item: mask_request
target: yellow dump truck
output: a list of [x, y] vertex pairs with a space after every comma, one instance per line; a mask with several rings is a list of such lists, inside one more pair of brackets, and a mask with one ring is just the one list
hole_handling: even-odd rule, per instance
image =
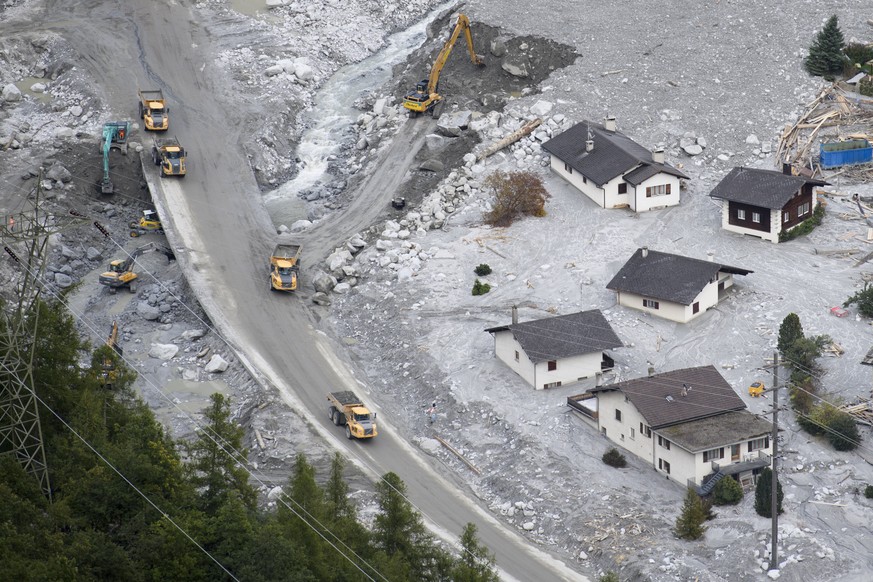
[[157, 89], [155, 90], [139, 90], [139, 116], [143, 119], [145, 129], [153, 131], [166, 131], [169, 126], [168, 108], [165, 101], [162, 90]]
[[187, 174], [186, 163], [186, 151], [174, 136], [173, 138], [155, 139], [152, 151], [153, 162], [160, 167], [161, 175], [165, 177], [168, 176], [177, 176], [182, 178]]
[[331, 421], [338, 426], [345, 426], [346, 438], [367, 439], [377, 436], [376, 413], [372, 413], [365, 407], [360, 398], [350, 391], [330, 392], [327, 397], [330, 403], [328, 410]]
[[270, 258], [270, 289], [276, 291], [295, 291], [298, 285], [299, 259], [302, 247], [298, 244], [278, 244], [275, 248]]

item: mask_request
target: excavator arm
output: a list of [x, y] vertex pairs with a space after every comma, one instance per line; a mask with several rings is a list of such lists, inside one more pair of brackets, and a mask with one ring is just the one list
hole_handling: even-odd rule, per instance
[[460, 14], [457, 22], [451, 36], [439, 54], [432, 68], [428, 82], [428, 92], [431, 94], [437, 93], [437, 89], [440, 75], [461, 32], [463, 31], [466, 39], [468, 51], [472, 61], [476, 65], [482, 65], [482, 59], [475, 53], [469, 20], [464, 14]]
[[115, 137], [117, 129], [115, 126], [107, 124], [103, 128], [102, 148], [103, 160], [103, 168], [104, 172], [100, 190], [104, 194], [110, 194], [114, 193], [114, 187], [110, 179], [109, 170], [109, 157], [112, 141]]

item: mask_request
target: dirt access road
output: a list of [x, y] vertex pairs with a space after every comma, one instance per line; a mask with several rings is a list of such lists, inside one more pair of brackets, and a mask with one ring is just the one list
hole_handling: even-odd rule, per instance
[[[466, 522], [476, 522], [481, 540], [491, 548], [506, 579], [554, 581], [585, 578], [497, 522], [395, 435], [386, 419], [380, 418], [383, 433], [371, 443], [348, 442], [327, 420], [325, 394], [328, 389], [343, 387], [365, 392], [334, 354], [325, 336], [316, 331], [302, 298], [269, 293], [264, 263], [273, 242], [273, 229], [241, 145], [243, 132], [247, 132], [246, 112], [236, 104], [222, 101], [225, 79], [212, 77], [209, 33], [198, 25], [190, 8], [175, 1], [157, 6], [150, 0], [117, 1], [85, 0], [77, 2], [48, 0], [38, 21], [17, 22], [10, 20], [0, 25], [3, 35], [44, 30], [61, 34], [82, 58], [77, 61], [103, 89], [115, 116], [133, 118], [136, 87], [154, 86], [163, 88], [171, 103], [172, 131], [189, 151], [189, 175], [185, 181], [157, 180], [153, 167], [146, 168], [150, 182], [166, 187], [154, 197], [168, 230], [168, 236], [196, 294], [218, 330], [263, 381], [279, 390], [288, 404], [305, 412], [317, 429], [373, 477], [393, 470], [406, 482], [410, 498], [434, 530], [447, 539], [456, 540]], [[387, 201], [412, 157], [409, 152], [429, 123], [419, 120], [408, 137], [388, 152], [402, 150], [402, 159], [389, 164], [384, 173], [362, 183], [362, 187]], [[314, 251], [321, 253], [365, 225], [363, 207], [381, 210], [385, 205], [372, 199], [352, 205], [348, 212], [356, 213], [354, 222], [346, 222], [343, 214], [313, 238]]]

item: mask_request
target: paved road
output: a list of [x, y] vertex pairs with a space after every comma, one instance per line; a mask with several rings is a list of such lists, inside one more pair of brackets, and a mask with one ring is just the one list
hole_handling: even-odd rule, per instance
[[[213, 323], [264, 381], [276, 387], [290, 406], [305, 410], [314, 426], [374, 478], [393, 470], [407, 485], [409, 496], [432, 528], [447, 539], [456, 540], [466, 522], [476, 522], [481, 539], [495, 554], [504, 579], [546, 582], [584, 578], [499, 523], [441, 475], [391, 430], [389, 420], [380, 416], [381, 436], [370, 442], [351, 442], [327, 420], [325, 393], [329, 387], [363, 390], [332, 352], [325, 337], [316, 331], [301, 298], [268, 292], [266, 258], [273, 245], [273, 228], [263, 205], [246, 156], [239, 144], [246, 127], [241, 121], [226, 122], [226, 112], [214, 98], [215, 87], [208, 74], [210, 38], [193, 19], [190, 9], [176, 1], [134, 0], [48, 0], [40, 22], [0, 24], [0, 33], [40, 28], [61, 33], [83, 57], [76, 62], [106, 90], [115, 115], [135, 116], [135, 88], [160, 85], [171, 100], [171, 130], [189, 151], [189, 175], [184, 181], [156, 179], [153, 166], [147, 166], [157, 207], [168, 228], [168, 236], [190, 283]], [[421, 120], [410, 122], [380, 172], [362, 184], [363, 194], [327, 230], [313, 234], [311, 245], [320, 254], [341, 243], [384, 208], [403, 175], [430, 122]]]

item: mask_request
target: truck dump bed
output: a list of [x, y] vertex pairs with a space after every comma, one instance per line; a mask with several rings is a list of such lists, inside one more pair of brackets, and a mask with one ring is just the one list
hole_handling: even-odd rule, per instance
[[156, 101], [163, 102], [164, 98], [162, 90], [158, 89], [159, 90], [140, 90], [139, 93], [140, 97], [143, 102], [151, 102]]
[[292, 261], [297, 259], [300, 253], [301, 245], [295, 244], [278, 244], [274, 250], [272, 256], [273, 259], [280, 260]]
[[350, 391], [343, 391], [341, 392], [336, 392], [330, 393], [330, 397], [342, 406], [362, 406], [363, 404], [360, 398]]

